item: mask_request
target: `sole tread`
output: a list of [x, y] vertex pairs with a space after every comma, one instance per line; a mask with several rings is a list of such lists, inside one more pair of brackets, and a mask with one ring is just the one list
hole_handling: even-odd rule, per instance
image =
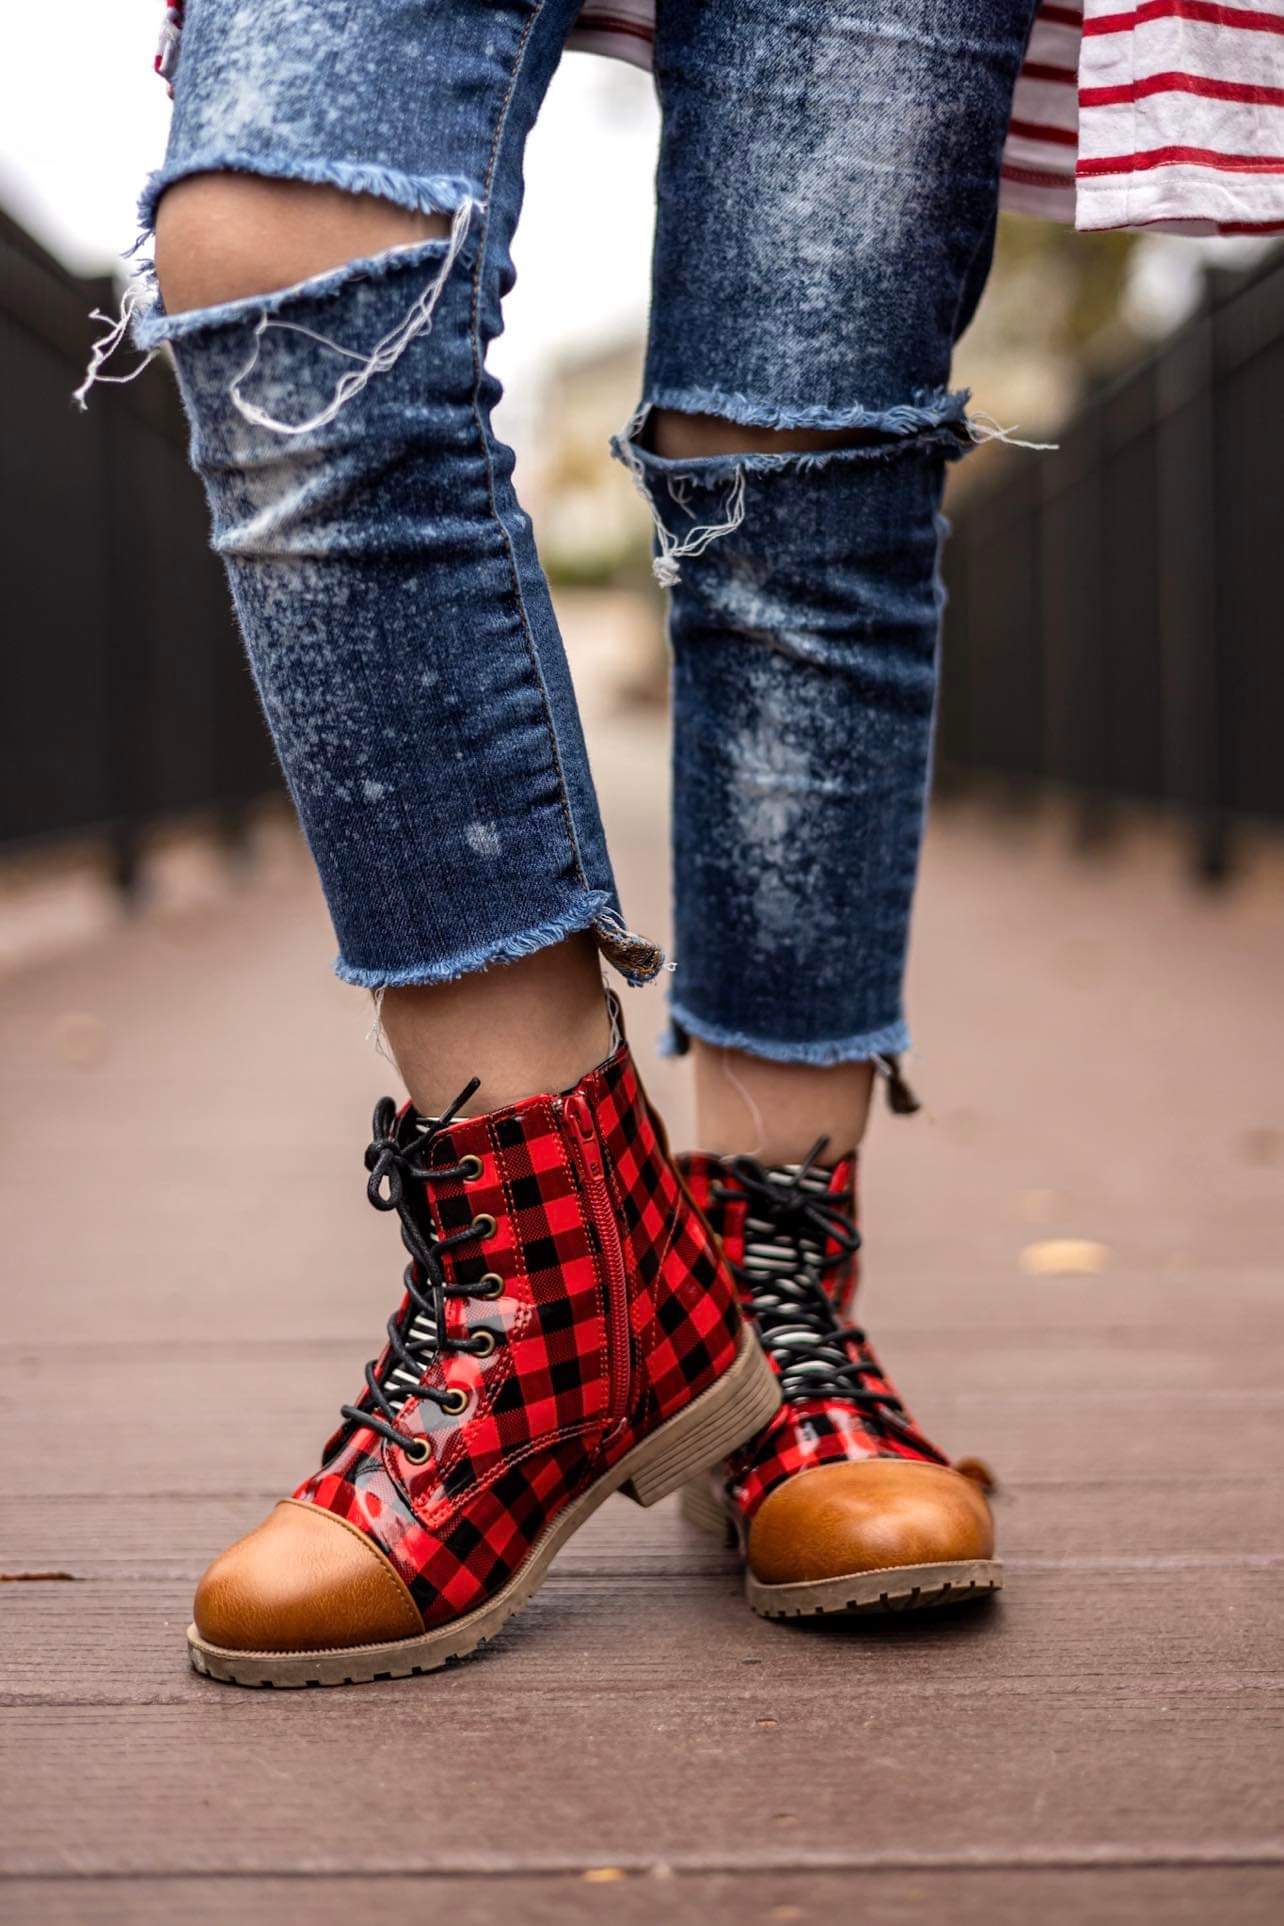
[[1003, 1589], [1001, 1578], [990, 1581], [958, 1584], [948, 1582], [933, 1588], [913, 1587], [907, 1592], [881, 1590], [872, 1597], [849, 1596], [842, 1592], [830, 1602], [774, 1606], [758, 1602], [753, 1607], [759, 1616], [774, 1620], [807, 1617], [877, 1615], [983, 1602]]
[[[1003, 1588], [1002, 1564], [995, 1559], [895, 1568], [793, 1584], [766, 1585], [745, 1570], [745, 1590], [749, 1604], [758, 1616], [774, 1620], [828, 1616], [875, 1615], [982, 1603]], [[707, 1481], [689, 1483], [682, 1493], [681, 1514], [694, 1527], [733, 1545], [739, 1540], [726, 1505]]]
[[982, 1603], [1003, 1589], [1002, 1565], [991, 1559], [945, 1567], [908, 1567], [900, 1574], [890, 1570], [788, 1585], [765, 1586], [746, 1572], [746, 1595], [754, 1611], [761, 1617], [777, 1620], [801, 1617], [882, 1615]]

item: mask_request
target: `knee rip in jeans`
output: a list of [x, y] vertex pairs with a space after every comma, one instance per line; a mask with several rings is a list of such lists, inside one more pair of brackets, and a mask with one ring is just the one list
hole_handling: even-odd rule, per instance
[[[968, 393], [939, 390], [881, 411], [858, 404], [842, 411], [813, 407], [790, 410], [764, 406], [744, 397], [699, 391], [657, 395], [644, 402], [611, 444], [612, 454], [626, 466], [650, 511], [657, 545], [652, 569], [660, 587], [671, 588], [681, 579], [680, 562], [701, 555], [713, 542], [736, 531], [746, 520], [750, 477], [768, 478], [834, 465], [895, 460], [934, 450], [953, 460], [977, 443], [997, 439], [1031, 449], [1048, 445], [1015, 441], [1015, 433], [984, 415], [968, 415]], [[764, 446], [677, 458], [658, 455], [650, 445], [649, 419], [655, 410], [720, 419], [744, 429], [760, 430]], [[770, 449], [771, 434], [797, 429], [826, 437], [822, 445]], [[691, 525], [671, 527], [656, 498], [661, 485], [675, 511]], [[703, 515], [697, 497], [721, 490], [716, 508]]]
[[[172, 315], [162, 311], [153, 263], [145, 260], [132, 276], [115, 317], [95, 309], [90, 317], [108, 330], [93, 345], [85, 376], [72, 398], [83, 413], [90, 389], [100, 382], [122, 385], [137, 378], [164, 344], [193, 333], [255, 317], [249, 357], [228, 385], [229, 399], [247, 423], [283, 436], [301, 436], [327, 425], [377, 376], [393, 368], [414, 341], [431, 331], [438, 302], [473, 226], [484, 210], [484, 203], [466, 184], [449, 180], [413, 181], [381, 169], [339, 164], [313, 168], [297, 164], [250, 163], [240, 156], [203, 159], [185, 166], [182, 178], [201, 173], [250, 173], [266, 179], [303, 181], [388, 200], [391, 204], [450, 218], [448, 235], [384, 249], [278, 290]], [[302, 297], [339, 290], [347, 282], [422, 261], [431, 273], [400, 320], [376, 342], [352, 346], [300, 325], [281, 312]], [[290, 422], [275, 416], [244, 392], [258, 365], [262, 337], [271, 330], [299, 333], [352, 364], [339, 375], [327, 402], [303, 419]], [[150, 181], [141, 202], [144, 228], [136, 247], [148, 236], [162, 192], [175, 182], [159, 174]], [[131, 331], [142, 358], [124, 375], [106, 375], [102, 370]]]

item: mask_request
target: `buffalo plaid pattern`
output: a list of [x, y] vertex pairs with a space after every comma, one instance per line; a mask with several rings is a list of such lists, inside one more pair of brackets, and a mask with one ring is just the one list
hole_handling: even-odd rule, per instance
[[[800, 1472], [825, 1464], [874, 1457], [901, 1457], [939, 1464], [950, 1462], [911, 1422], [908, 1431], [879, 1423], [874, 1408], [834, 1397], [785, 1402], [767, 1425], [722, 1467], [721, 1481], [728, 1508], [743, 1530], [770, 1491]], [[693, 1199], [720, 1240], [724, 1253], [734, 1267], [743, 1260], [747, 1206], [743, 1195], [736, 1196], [734, 1180], [722, 1159], [696, 1152], [679, 1161]], [[842, 1323], [851, 1323], [859, 1276], [856, 1253], [844, 1253], [844, 1261], [826, 1272], [827, 1288]], [[854, 1223], [856, 1212], [856, 1159], [845, 1158], [829, 1173], [828, 1194], [845, 1205]], [[898, 1396], [868, 1342], [849, 1342], [847, 1350], [870, 1368], [863, 1381], [873, 1391]], [[841, 1248], [835, 1241], [827, 1246], [827, 1254], [836, 1254]], [[746, 1299], [741, 1308], [751, 1318], [751, 1308]]]
[[[446, 1298], [447, 1330], [454, 1339], [489, 1331], [495, 1343], [486, 1357], [454, 1350], [436, 1356], [421, 1381], [468, 1398], [458, 1416], [413, 1393], [396, 1419], [412, 1454], [427, 1451], [422, 1464], [366, 1427], [346, 1426], [328, 1442], [323, 1466], [294, 1495], [338, 1514], [369, 1535], [391, 1559], [430, 1628], [476, 1608], [506, 1583], [559, 1512], [645, 1435], [711, 1385], [735, 1358], [742, 1327], [734, 1280], [679, 1180], [625, 1044], [609, 1059], [563, 1096], [542, 1095], [485, 1116], [458, 1120], [430, 1141], [427, 1171], [473, 1164], [476, 1175], [424, 1179], [423, 1220], [437, 1239], [478, 1226], [477, 1237], [440, 1254], [447, 1284], [482, 1287], [484, 1295]], [[568, 1103], [592, 1118], [606, 1189], [596, 1197], [583, 1177]], [[611, 1242], [622, 1260], [623, 1304], [611, 1302]], [[403, 1112], [403, 1138], [415, 1120]]]

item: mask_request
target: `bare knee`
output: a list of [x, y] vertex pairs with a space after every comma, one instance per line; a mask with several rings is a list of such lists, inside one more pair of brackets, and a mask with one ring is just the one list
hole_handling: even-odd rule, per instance
[[856, 427], [833, 429], [793, 428], [774, 429], [761, 426], [748, 426], [708, 414], [691, 414], [665, 409], [654, 409], [647, 422], [652, 450], [661, 457], [681, 460], [716, 455], [734, 455], [754, 452], [783, 453], [858, 446], [879, 438], [871, 429]]
[[165, 192], [156, 219], [155, 265], [166, 310], [177, 313], [278, 290], [362, 257], [448, 234], [449, 217], [405, 209], [372, 195], [352, 194], [332, 186], [213, 172], [184, 179]]

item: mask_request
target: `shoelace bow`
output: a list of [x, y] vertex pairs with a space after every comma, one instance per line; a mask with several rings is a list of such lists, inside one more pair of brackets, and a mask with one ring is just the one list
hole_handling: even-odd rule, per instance
[[342, 1405], [343, 1417], [402, 1447], [409, 1441], [393, 1422], [412, 1392], [448, 1411], [456, 1409], [450, 1391], [419, 1382], [435, 1358], [448, 1353], [487, 1354], [477, 1339], [451, 1339], [446, 1328], [446, 1300], [487, 1295], [480, 1286], [446, 1283], [439, 1254], [478, 1237], [476, 1221], [442, 1238], [426, 1233], [409, 1197], [411, 1185], [459, 1179], [470, 1173], [464, 1163], [429, 1167], [426, 1156], [434, 1140], [454, 1121], [460, 1109], [480, 1086], [474, 1078], [439, 1117], [419, 1123], [413, 1143], [403, 1144], [397, 1136], [397, 1106], [389, 1096], [379, 1100], [372, 1118], [372, 1140], [365, 1153], [368, 1201], [379, 1211], [397, 1211], [402, 1239], [411, 1259], [402, 1276], [408, 1301], [387, 1322], [388, 1352], [381, 1375], [376, 1358], [365, 1365], [366, 1398], [358, 1405]]
[[[746, 1202], [745, 1259], [731, 1267], [748, 1299], [765, 1350], [778, 1368], [782, 1399], [789, 1404], [820, 1398], [837, 1398], [863, 1406], [874, 1423], [901, 1431], [912, 1429], [899, 1399], [889, 1391], [866, 1382], [882, 1375], [876, 1362], [864, 1355], [868, 1340], [860, 1326], [843, 1324], [823, 1282], [827, 1272], [846, 1263], [860, 1247], [861, 1237], [843, 1200], [807, 1184], [820, 1173], [818, 1162], [829, 1141], [821, 1136], [790, 1178], [773, 1175], [752, 1157], [740, 1156], [729, 1160], [730, 1183], [714, 1183], [714, 1193], [720, 1200]], [[754, 1244], [750, 1238], [754, 1228], [765, 1232], [769, 1242]]]

